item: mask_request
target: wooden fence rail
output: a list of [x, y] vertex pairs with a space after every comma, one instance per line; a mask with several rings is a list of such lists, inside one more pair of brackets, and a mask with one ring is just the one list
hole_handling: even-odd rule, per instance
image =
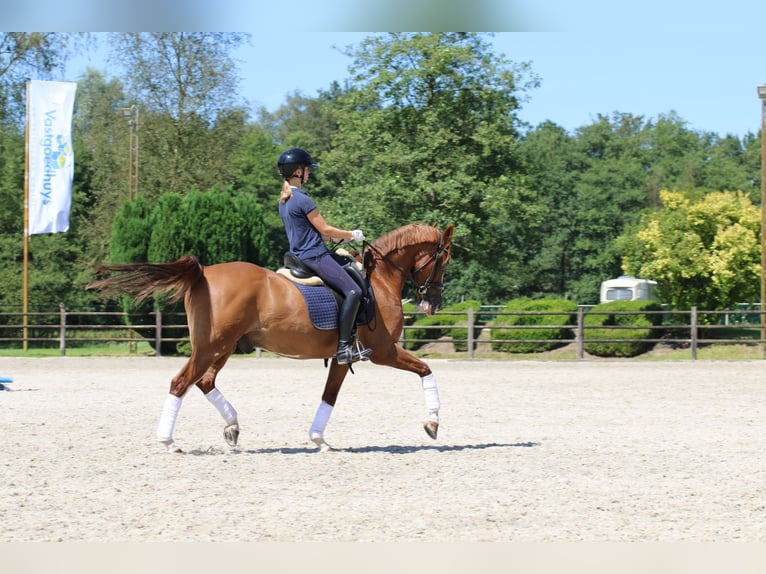
[[[656, 338], [640, 339], [644, 342], [689, 345], [692, 359], [696, 359], [699, 346], [705, 344], [759, 344], [766, 350], [766, 344], [760, 324], [764, 312], [755, 310], [729, 310], [701, 311], [695, 308], [683, 311], [596, 312], [585, 306], [580, 306], [576, 312], [553, 311], [537, 312], [504, 312], [486, 308], [464, 312], [442, 312], [437, 315], [460, 315], [465, 321], [440, 325], [406, 325], [401, 340], [402, 344], [441, 342], [465, 346], [467, 359], [474, 359], [478, 338], [475, 333], [480, 330], [500, 330], [555, 329], [568, 334], [568, 338], [552, 339], [496, 339], [481, 337], [483, 343], [552, 343], [563, 344], [576, 343], [577, 358], [581, 360], [585, 357], [585, 343], [629, 343], [637, 340], [618, 336], [632, 329], [652, 329], [653, 333], [665, 334]], [[11, 346], [25, 342], [44, 343], [48, 346], [58, 343], [61, 356], [66, 355], [67, 345], [118, 342], [126, 342], [132, 345], [144, 340], [152, 345], [156, 356], [161, 356], [163, 343], [189, 342], [185, 313], [155, 311], [148, 314], [132, 314], [121, 312], [89, 311], [68, 311], [64, 304], [60, 304], [57, 311], [27, 312], [28, 336], [24, 338], [22, 325], [23, 313], [17, 311], [0, 312], [0, 346]], [[663, 314], [663, 323], [652, 327], [621, 325], [585, 325], [585, 315], [644, 315]], [[569, 324], [496, 325], [494, 320], [505, 315], [571, 317]], [[743, 327], [762, 337], [731, 337], [701, 338], [701, 331], [708, 332], [719, 331], [733, 333], [740, 332]], [[427, 330], [450, 335], [431, 338], [408, 338], [413, 329]], [[585, 336], [589, 329], [615, 331], [614, 337], [596, 339]], [[454, 338], [454, 332], [458, 329], [468, 332], [465, 338]], [[168, 336], [168, 332], [177, 332], [183, 330], [184, 336]], [[708, 319], [701, 325], [700, 316]]]

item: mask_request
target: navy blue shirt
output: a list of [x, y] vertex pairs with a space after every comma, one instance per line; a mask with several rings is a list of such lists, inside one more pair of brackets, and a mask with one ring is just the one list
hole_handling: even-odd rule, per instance
[[308, 219], [308, 214], [317, 208], [315, 202], [305, 192], [292, 186], [293, 195], [288, 201], [279, 204], [279, 213], [284, 225], [290, 246], [290, 251], [302, 259], [319, 256], [328, 251], [319, 232], [315, 229]]

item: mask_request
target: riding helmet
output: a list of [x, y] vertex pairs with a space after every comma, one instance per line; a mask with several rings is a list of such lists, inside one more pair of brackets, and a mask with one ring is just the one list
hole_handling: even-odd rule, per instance
[[299, 148], [292, 148], [283, 152], [279, 157], [277, 165], [279, 173], [285, 178], [292, 176], [297, 169], [306, 166], [313, 168], [317, 167], [309, 153]]

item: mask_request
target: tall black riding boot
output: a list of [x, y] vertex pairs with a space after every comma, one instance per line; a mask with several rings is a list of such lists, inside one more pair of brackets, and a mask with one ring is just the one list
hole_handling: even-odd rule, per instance
[[357, 313], [361, 302], [361, 294], [356, 291], [350, 291], [348, 295], [343, 302], [339, 314], [339, 342], [336, 357], [337, 362], [340, 364], [352, 363], [361, 360], [367, 360], [371, 353], [371, 349], [361, 349], [357, 346], [352, 344], [352, 336]]

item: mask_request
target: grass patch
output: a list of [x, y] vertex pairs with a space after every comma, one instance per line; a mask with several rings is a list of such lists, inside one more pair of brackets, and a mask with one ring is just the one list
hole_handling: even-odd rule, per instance
[[[66, 348], [66, 356], [80, 357], [93, 356], [153, 356], [155, 351], [152, 345], [144, 341], [135, 343], [119, 342], [112, 342], [87, 345], [79, 345]], [[56, 347], [34, 347], [31, 343], [26, 352], [20, 348], [0, 348], [0, 357], [48, 357], [61, 356], [60, 348]]]

